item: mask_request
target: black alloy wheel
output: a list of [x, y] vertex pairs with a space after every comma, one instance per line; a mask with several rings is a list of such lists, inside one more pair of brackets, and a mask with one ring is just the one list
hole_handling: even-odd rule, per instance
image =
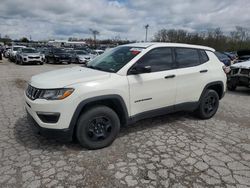
[[197, 114], [199, 118], [204, 119], [208, 119], [214, 116], [218, 109], [219, 105], [219, 97], [217, 92], [213, 90], [207, 90], [203, 95], [201, 98], [199, 106], [197, 110], [196, 109], [196, 114]]
[[120, 121], [118, 116], [114, 110], [106, 106], [93, 106], [81, 114], [78, 121], [76, 131], [76, 136], [79, 142], [82, 146], [87, 148], [90, 149], [99, 149], [105, 147], [109, 145], [114, 141], [118, 134], [120, 129]]

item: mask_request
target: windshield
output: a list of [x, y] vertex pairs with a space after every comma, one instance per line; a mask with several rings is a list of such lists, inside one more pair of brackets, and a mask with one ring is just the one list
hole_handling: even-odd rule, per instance
[[21, 50], [23, 51], [21, 52], [26, 53], [37, 53], [37, 50], [30, 48], [25, 48]]
[[62, 49], [58, 48], [59, 49], [54, 49], [54, 53], [64, 53], [66, 52]]
[[81, 55], [87, 55], [87, 52], [86, 51], [78, 50], [77, 49], [76, 54]]
[[19, 51], [17, 50], [23, 47], [13, 47], [13, 51]]
[[118, 71], [125, 65], [141, 52], [143, 48], [138, 48], [126, 46], [120, 46], [122, 47], [117, 47], [99, 56], [88, 63], [87, 67], [104, 71], [111, 72], [116, 72]]

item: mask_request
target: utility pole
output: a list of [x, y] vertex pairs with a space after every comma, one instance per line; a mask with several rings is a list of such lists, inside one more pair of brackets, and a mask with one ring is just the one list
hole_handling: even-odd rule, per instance
[[145, 41], [146, 42], [147, 42], [147, 38], [148, 32], [149, 24], [148, 24], [144, 26], [146, 30]]
[[95, 47], [96, 49], [96, 36], [100, 34], [100, 32], [98, 30], [90, 29], [91, 33], [93, 34]]

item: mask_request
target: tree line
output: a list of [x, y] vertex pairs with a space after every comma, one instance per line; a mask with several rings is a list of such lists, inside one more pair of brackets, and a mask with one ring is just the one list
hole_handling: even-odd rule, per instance
[[208, 29], [207, 31], [203, 32], [189, 32], [185, 30], [177, 29], [162, 29], [155, 33], [153, 40], [155, 42], [170, 42], [183, 43], [192, 44], [203, 45], [211, 47], [219, 51], [235, 51], [244, 49], [250, 49], [250, 33], [249, 29], [243, 27], [237, 26], [236, 26], [234, 31], [232, 31], [228, 33], [224, 33], [221, 29], [222, 28]]

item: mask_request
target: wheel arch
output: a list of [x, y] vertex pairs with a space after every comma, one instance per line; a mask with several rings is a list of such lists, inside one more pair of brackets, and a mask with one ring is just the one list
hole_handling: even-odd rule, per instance
[[86, 110], [91, 107], [98, 105], [104, 105], [109, 107], [114, 110], [117, 114], [121, 122], [121, 125], [126, 125], [128, 122], [129, 117], [128, 115], [128, 111], [125, 103], [122, 97], [118, 95], [102, 95], [104, 96], [99, 96], [87, 99], [79, 103], [71, 119], [69, 128], [72, 132], [72, 136], [73, 136], [79, 116]]
[[217, 92], [217, 93], [219, 97], [219, 99], [222, 99], [223, 98], [225, 93], [224, 92], [224, 87], [225, 87], [223, 82], [221, 81], [216, 81], [214, 82], [208, 83], [204, 88], [201, 94], [199, 101], [200, 101], [205, 92], [209, 89], [211, 89]]

